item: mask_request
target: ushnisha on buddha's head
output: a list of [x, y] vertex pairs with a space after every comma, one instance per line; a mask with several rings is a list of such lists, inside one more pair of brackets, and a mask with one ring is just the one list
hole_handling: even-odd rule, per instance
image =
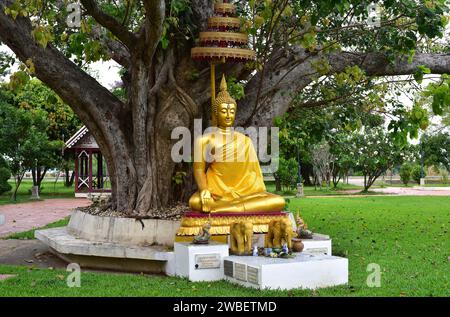
[[212, 110], [214, 115], [215, 120], [216, 121], [212, 123], [216, 125], [220, 128], [228, 128], [233, 126], [235, 118], [237, 107], [236, 101], [230, 96], [227, 90], [227, 86], [224, 74], [223, 74], [220, 86], [220, 90], [218, 94], [215, 99]]

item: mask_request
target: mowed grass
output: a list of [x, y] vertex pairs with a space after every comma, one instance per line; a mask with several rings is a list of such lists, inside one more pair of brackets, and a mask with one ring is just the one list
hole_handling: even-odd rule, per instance
[[[74, 187], [65, 187], [62, 181], [56, 183], [53, 181], [47, 181], [44, 179], [41, 185], [41, 193], [40, 195], [41, 199], [64, 198], [74, 198]], [[32, 180], [24, 180], [19, 187], [17, 194], [17, 202], [11, 199], [12, 192], [5, 193], [0, 196], [0, 205], [9, 204], [29, 202], [31, 195]], [[13, 191], [15, 187], [14, 182], [9, 181], [10, 185], [13, 187], [12, 191]]]
[[38, 230], [52, 228], [61, 227], [66, 226], [69, 222], [69, 217], [66, 217], [66, 218], [59, 220], [42, 227], [32, 229], [27, 231], [14, 233], [2, 239], [20, 239], [22, 240], [35, 239], [35, 231]]
[[[149, 275], [82, 272], [80, 288], [69, 288], [66, 283], [66, 279], [70, 273], [62, 270], [56, 270], [0, 265], [0, 274], [14, 274], [18, 276], [0, 282], [0, 296], [173, 296], [177, 297], [190, 296], [218, 296], [237, 297], [292, 296], [296, 297], [309, 296], [449, 296], [450, 270], [450, 242], [448, 233], [450, 218], [450, 197], [374, 197], [330, 198], [313, 198], [291, 199], [289, 208], [293, 211], [299, 211], [311, 230], [330, 235], [333, 240], [333, 254], [349, 258], [349, 285], [316, 290], [262, 291], [235, 286], [223, 281], [206, 283], [195, 283], [179, 278]], [[381, 272], [381, 287], [369, 287], [366, 282], [370, 272], [366, 270], [371, 262], [379, 265]]]
[[[335, 189], [332, 184], [329, 189], [325, 186], [316, 188], [313, 186], [303, 186], [304, 196], [323, 196], [346, 195], [360, 195], [362, 194], [367, 195], [368, 193], [360, 193], [364, 188], [360, 186], [349, 184], [339, 183]], [[296, 190], [283, 189], [282, 191], [276, 191], [275, 183], [271, 181], [265, 181], [267, 191], [280, 195], [287, 196], [295, 196]], [[370, 194], [377, 194], [379, 193], [369, 191], [369, 195]], [[355, 190], [359, 192], [355, 193]]]

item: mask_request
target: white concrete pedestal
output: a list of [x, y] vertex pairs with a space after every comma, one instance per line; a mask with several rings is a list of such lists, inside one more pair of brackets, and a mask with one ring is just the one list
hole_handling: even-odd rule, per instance
[[187, 277], [190, 281], [214, 281], [224, 279], [224, 272], [223, 259], [229, 255], [228, 245], [220, 243], [211, 240], [210, 243], [205, 245], [188, 243], [189, 242], [177, 242], [174, 244], [175, 262], [175, 275], [183, 277]]
[[425, 186], [425, 178], [420, 178], [420, 186]]
[[313, 254], [319, 254], [332, 255], [332, 241], [328, 235], [325, 235], [314, 233], [312, 239], [301, 239], [304, 245], [304, 247], [303, 252]]
[[344, 284], [348, 283], [348, 259], [334, 256], [322, 255], [303, 253], [298, 253], [295, 258], [289, 259], [243, 256], [232, 256], [224, 258], [224, 269], [225, 279], [233, 283], [239, 284], [248, 287], [252, 287], [262, 289], [281, 289], [285, 290], [299, 288], [310, 289], [314, 289]]

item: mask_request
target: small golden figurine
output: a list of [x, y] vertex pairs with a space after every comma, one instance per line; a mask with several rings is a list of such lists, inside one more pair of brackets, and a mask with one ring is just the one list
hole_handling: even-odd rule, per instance
[[305, 223], [301, 217], [297, 214], [296, 218], [297, 230], [297, 237], [299, 238], [310, 239], [314, 236], [313, 235], [312, 231], [308, 230], [307, 224]]
[[235, 222], [230, 225], [230, 248], [232, 254], [241, 255], [248, 255], [252, 254], [252, 245], [253, 229], [253, 225], [251, 222], [247, 222], [241, 221], [243, 222]]
[[283, 244], [286, 243], [289, 250], [291, 250], [292, 246], [292, 239], [294, 236], [294, 232], [291, 223], [289, 219], [283, 219], [281, 220], [272, 220], [269, 224], [269, 228], [265, 238], [265, 248], [282, 248]]
[[193, 244], [208, 244], [210, 239], [210, 235], [209, 231], [211, 227], [211, 223], [210, 222], [206, 222], [202, 227], [201, 231], [198, 235], [194, 237]]

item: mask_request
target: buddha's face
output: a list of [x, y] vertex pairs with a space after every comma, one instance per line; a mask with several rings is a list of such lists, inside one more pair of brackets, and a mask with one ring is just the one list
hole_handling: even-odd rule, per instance
[[217, 113], [217, 126], [223, 128], [232, 127], [234, 123], [236, 110], [236, 105], [232, 103], [222, 103], [218, 106]]

